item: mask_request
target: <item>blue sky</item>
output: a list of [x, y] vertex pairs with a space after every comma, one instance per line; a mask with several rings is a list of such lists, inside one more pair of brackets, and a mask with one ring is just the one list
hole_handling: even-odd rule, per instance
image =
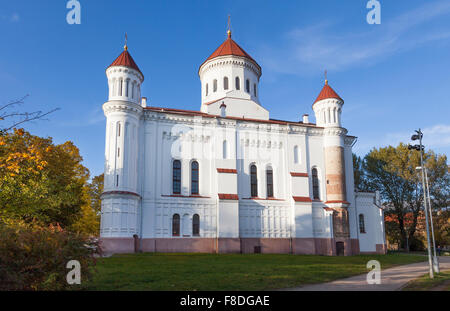
[[200, 83], [197, 73], [198, 67], [226, 38], [227, 14], [232, 16], [233, 39], [258, 61], [263, 70], [260, 86], [261, 103], [275, 119], [299, 120], [304, 112], [313, 115], [311, 106], [323, 86], [323, 72], [327, 68], [329, 83], [345, 101], [343, 112], [343, 126], [359, 139], [353, 150], [362, 156], [372, 148], [408, 141], [414, 129], [421, 127], [424, 131], [424, 145], [440, 153], [450, 155], [450, 73], [450, 0], [416, 1], [381, 0], [381, 25], [369, 25], [366, 21], [366, 0], [336, 1], [317, 0], [313, 1], [212, 1], [81, 0], [81, 25], [69, 25], [66, 21], [66, 0], [14, 1], [0, 0], [0, 104], [30, 94], [23, 109], [31, 110], [61, 109], [47, 120], [27, 125], [26, 129], [37, 135], [53, 137], [57, 144], [71, 139], [79, 147], [85, 164], [94, 176], [103, 172], [105, 121], [101, 107], [107, 99], [106, 67], [122, 52], [124, 40], [124, 32], [128, 33], [129, 50], [145, 76], [142, 95], [148, 97], [149, 105], [194, 110], [200, 110]]

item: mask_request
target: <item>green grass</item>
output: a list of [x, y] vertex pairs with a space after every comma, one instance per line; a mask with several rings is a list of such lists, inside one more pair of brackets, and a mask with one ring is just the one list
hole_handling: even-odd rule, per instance
[[93, 280], [86, 285], [86, 289], [91, 290], [267, 290], [294, 287], [306, 284], [325, 282], [367, 272], [366, 265], [368, 261], [374, 259], [380, 261], [382, 269], [395, 265], [419, 262], [427, 259], [422, 256], [418, 256], [402, 254], [376, 255], [366, 255], [343, 257], [336, 257], [305, 255], [267, 254], [181, 254], [144, 253], [136, 254], [117, 255], [107, 258], [102, 258], [98, 260]]
[[426, 291], [435, 290], [450, 291], [450, 271], [445, 271], [438, 274], [434, 274], [434, 279], [430, 279], [428, 274], [424, 275], [421, 277], [408, 283], [403, 289], [405, 291]]

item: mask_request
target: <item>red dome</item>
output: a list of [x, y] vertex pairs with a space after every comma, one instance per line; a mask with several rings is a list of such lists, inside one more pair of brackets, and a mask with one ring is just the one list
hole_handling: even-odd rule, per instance
[[131, 68], [136, 70], [143, 75], [139, 68], [135, 62], [126, 48], [125, 49], [119, 56], [108, 68], [110, 67], [117, 66], [123, 66]]
[[325, 99], [334, 98], [343, 101], [343, 99], [328, 85], [327, 81], [326, 81], [324, 86], [314, 103], [315, 103], [321, 100]]
[[253, 62], [259, 67], [259, 66], [255, 60], [236, 43], [231, 37], [231, 32], [228, 33], [228, 38], [208, 57], [205, 62], [214, 58], [221, 56], [226, 56], [231, 55], [243, 57], [247, 58]]

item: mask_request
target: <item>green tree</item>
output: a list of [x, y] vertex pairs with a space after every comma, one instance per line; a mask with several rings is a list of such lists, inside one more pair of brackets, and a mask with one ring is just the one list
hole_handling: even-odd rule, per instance
[[[367, 190], [378, 190], [385, 204], [388, 208], [386, 212], [387, 216], [391, 215], [396, 219], [397, 231], [401, 239], [401, 247], [406, 247], [406, 237], [408, 236], [409, 241], [414, 241], [416, 232], [419, 213], [423, 205], [423, 194], [421, 184], [421, 175], [415, 168], [420, 165], [420, 153], [414, 150], [408, 150], [407, 145], [401, 143], [396, 147], [390, 146], [378, 149], [374, 148], [364, 159], [363, 164], [364, 173]], [[429, 151], [424, 154], [425, 166], [428, 170], [430, 186], [430, 193], [432, 200], [433, 209], [436, 211], [444, 207], [448, 200], [448, 194], [450, 183], [447, 167], [447, 159], [445, 155], [436, 155], [433, 151]], [[388, 230], [391, 226], [388, 223], [386, 227]], [[407, 214], [411, 219], [406, 219]]]

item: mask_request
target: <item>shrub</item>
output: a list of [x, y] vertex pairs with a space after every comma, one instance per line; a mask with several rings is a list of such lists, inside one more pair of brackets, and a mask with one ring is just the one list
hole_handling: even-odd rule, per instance
[[[98, 242], [94, 240], [81, 235], [63, 230], [58, 226], [45, 227], [35, 224], [28, 224], [17, 222], [0, 221], [0, 290], [56, 290], [79, 289], [91, 278], [91, 267], [95, 265], [95, 256], [99, 251]], [[70, 260], [79, 260], [81, 268], [81, 285], [69, 285], [66, 280], [66, 275], [70, 270], [65, 267]]]

